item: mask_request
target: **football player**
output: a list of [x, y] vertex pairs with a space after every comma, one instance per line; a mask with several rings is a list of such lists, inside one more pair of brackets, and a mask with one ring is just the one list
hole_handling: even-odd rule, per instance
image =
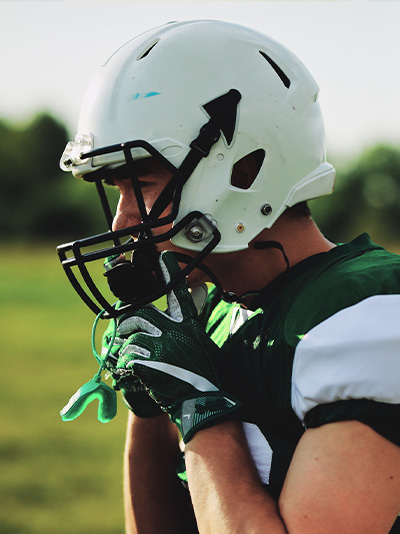
[[[146, 32], [123, 45], [101, 68], [84, 98], [76, 141], [69, 143], [60, 163], [64, 169], [96, 185], [109, 225], [107, 232], [58, 247], [61, 260], [72, 284], [91, 309], [112, 320], [104, 338], [105, 362], [131, 411], [128, 425], [125, 462], [125, 500], [127, 533], [201, 533], [382, 534], [400, 532], [396, 519], [400, 509], [400, 257], [374, 244], [365, 233], [346, 245], [333, 243], [324, 237], [310, 216], [306, 201], [331, 193], [336, 171], [325, 159], [324, 127], [318, 100], [319, 87], [301, 61], [279, 42], [248, 28], [222, 21], [174, 22]], [[114, 297], [108, 298], [89, 272], [88, 265], [97, 260], [105, 263], [105, 273]], [[119, 202], [114, 216], [107, 200], [108, 185], [118, 189]], [[166, 295], [166, 306], [151, 304]]]

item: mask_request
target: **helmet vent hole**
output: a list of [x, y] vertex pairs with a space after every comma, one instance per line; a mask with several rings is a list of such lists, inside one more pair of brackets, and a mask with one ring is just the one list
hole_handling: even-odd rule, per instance
[[262, 148], [248, 154], [235, 163], [232, 170], [231, 179], [231, 185], [237, 188], [245, 190], [249, 189], [253, 184], [259, 173], [265, 157], [265, 152]]
[[159, 42], [159, 38], [157, 41], [153, 43], [142, 52], [137, 59], [137, 61], [139, 61], [148, 56], [149, 54], [158, 43]]
[[290, 79], [288, 77], [282, 70], [265, 52], [261, 51], [259, 51], [259, 52], [263, 58], [264, 57], [270, 65], [275, 71], [283, 83], [286, 88], [289, 88], [291, 83]]

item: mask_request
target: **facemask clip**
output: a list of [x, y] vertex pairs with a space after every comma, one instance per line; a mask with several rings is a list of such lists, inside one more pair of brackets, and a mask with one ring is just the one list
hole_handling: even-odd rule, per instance
[[205, 215], [200, 218], [196, 218], [192, 220], [190, 224], [185, 228], [184, 233], [186, 237], [190, 242], [194, 243], [198, 243], [207, 239], [211, 236], [216, 227], [216, 223], [211, 217], [210, 215]]

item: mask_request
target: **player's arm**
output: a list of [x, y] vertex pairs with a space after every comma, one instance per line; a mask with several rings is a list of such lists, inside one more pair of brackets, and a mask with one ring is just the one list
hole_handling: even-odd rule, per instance
[[171, 422], [165, 413], [148, 419], [137, 417], [131, 413], [129, 417], [125, 450], [124, 473], [124, 490], [126, 534], [157, 534], [161, 532], [167, 534], [191, 534], [197, 532], [187, 490], [182, 485], [176, 475], [176, 468], [179, 452], [179, 438], [176, 426]]
[[307, 431], [298, 446], [288, 473], [278, 507], [261, 485], [251, 459], [246, 448], [240, 428], [236, 423], [229, 422], [198, 432], [186, 446], [186, 461], [190, 491], [201, 534], [287, 533], [294, 534], [346, 534], [388, 534], [400, 509], [400, 448], [378, 434], [369, 427], [359, 422], [350, 421], [331, 424]]
[[205, 534], [285, 534], [287, 530], [279, 515], [277, 504], [262, 485], [247, 446], [241, 424], [235, 421], [229, 421], [197, 432], [186, 446], [185, 455], [190, 492], [200, 533]]
[[400, 510], [400, 448], [377, 433], [368, 426], [356, 421], [345, 421], [329, 424], [306, 431], [296, 450], [287, 475], [279, 504], [281, 514], [290, 533], [303, 534], [311, 534], [323, 532], [327, 534], [345, 533], [358, 534], [388, 534]]

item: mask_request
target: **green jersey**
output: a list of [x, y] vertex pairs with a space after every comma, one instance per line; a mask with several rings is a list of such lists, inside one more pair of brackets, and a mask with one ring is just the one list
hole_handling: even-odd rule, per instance
[[222, 388], [239, 398], [243, 405], [243, 424], [248, 444], [262, 481], [277, 499], [280, 493], [294, 450], [305, 429], [340, 420], [360, 420], [400, 446], [400, 257], [372, 243], [365, 233], [352, 242], [310, 257], [289, 269], [280, 279], [264, 289], [256, 299], [252, 310], [220, 301], [215, 291], [211, 291], [202, 315], [207, 332], [220, 348], [220, 356], [217, 366]]

